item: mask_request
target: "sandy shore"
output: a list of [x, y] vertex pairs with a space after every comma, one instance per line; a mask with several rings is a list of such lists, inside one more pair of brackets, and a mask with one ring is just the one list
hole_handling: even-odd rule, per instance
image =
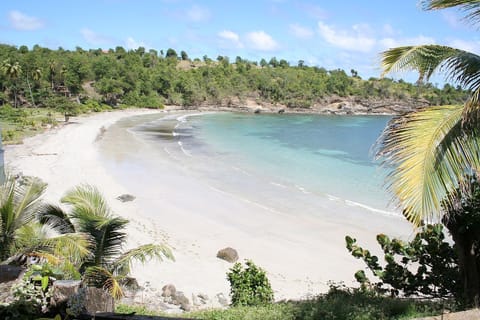
[[[149, 281], [151, 286], [160, 290], [165, 284], [172, 283], [189, 297], [194, 293], [206, 293], [210, 298], [221, 292], [228, 297], [229, 287], [225, 274], [232, 265], [215, 257], [219, 249], [230, 246], [238, 250], [241, 260], [248, 258], [267, 270], [277, 300], [291, 298], [300, 298], [326, 291], [329, 281], [343, 281], [348, 285], [354, 284], [353, 273], [363, 267], [362, 263], [352, 258], [345, 249], [344, 238], [346, 234], [352, 235], [368, 248], [375, 248], [375, 235], [382, 232], [407, 238], [411, 235], [413, 229], [402, 219], [369, 213], [361, 208], [320, 205], [318, 209], [333, 218], [327, 219], [290, 214], [278, 214], [263, 207], [205, 187], [203, 182], [192, 176], [185, 169], [162, 166], [154, 173], [160, 179], [155, 188], [141, 188], [141, 177], [135, 177], [132, 170], [132, 183], [128, 183], [103, 165], [99, 151], [98, 139], [103, 127], [107, 129], [119, 119], [135, 115], [151, 113], [156, 111], [131, 110], [98, 114], [73, 119], [72, 123], [28, 139], [22, 145], [6, 146], [5, 161], [8, 171], [37, 176], [50, 184], [44, 197], [46, 201], [57, 203], [66, 190], [81, 183], [89, 183], [98, 187], [106, 197], [115, 213], [131, 220], [129, 246], [153, 242], [167, 242], [173, 249], [176, 262], [153, 262], [143, 266], [135, 266], [134, 275], [143, 283]], [[123, 203], [115, 198], [124, 193], [132, 194], [137, 197], [134, 201]], [[120, 157], [122, 148], [129, 148], [119, 139], [114, 148]], [[343, 213], [342, 219], [334, 218], [339, 212]], [[138, 153], [143, 153], [140, 145]]]

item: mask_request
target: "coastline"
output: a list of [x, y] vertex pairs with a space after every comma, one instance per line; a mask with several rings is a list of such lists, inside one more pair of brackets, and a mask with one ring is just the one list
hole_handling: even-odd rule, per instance
[[[411, 233], [406, 222], [397, 218], [373, 215], [360, 207], [340, 207], [334, 203], [318, 208], [333, 216], [340, 211], [351, 217], [350, 221], [335, 219], [323, 220], [317, 217], [279, 215], [256, 204], [239, 200], [231, 195], [207, 188], [203, 182], [189, 175], [187, 171], [170, 166], [160, 167], [156, 174], [160, 183], [153, 188], [141, 187], [141, 178], [129, 183], [113, 170], [106, 168], [101, 158], [98, 142], [102, 131], [111, 130], [111, 126], [120, 119], [139, 115], [169, 112], [146, 110], [129, 110], [96, 114], [91, 116], [75, 118], [72, 123], [25, 140], [24, 145], [5, 146], [5, 162], [10, 171], [37, 176], [49, 184], [44, 199], [55, 204], [68, 189], [82, 183], [89, 183], [98, 187], [115, 213], [130, 220], [129, 233], [129, 247], [154, 241], [165, 241], [172, 247], [177, 262], [148, 263], [144, 266], [135, 265], [133, 275], [139, 279], [141, 285], [148, 281], [152, 296], [159, 292], [164, 285], [172, 283], [188, 297], [200, 293], [213, 297], [220, 293], [227, 297], [229, 290], [226, 273], [232, 265], [216, 257], [217, 250], [230, 246], [238, 250], [241, 260], [250, 259], [266, 270], [272, 284], [276, 299], [296, 299], [324, 292], [328, 289], [328, 281], [343, 281], [348, 285], [354, 285], [353, 272], [364, 267], [362, 263], [350, 256], [344, 246], [344, 236], [349, 234], [374, 253], [376, 248], [375, 235], [382, 232], [408, 237]], [[126, 138], [116, 143], [109, 143], [115, 156], [123, 157], [122, 149], [131, 147]], [[115, 199], [122, 194], [133, 194], [138, 198], [133, 201], [123, 203]], [[132, 169], [131, 178], [135, 178], [136, 171]], [[137, 153], [148, 152], [140, 148]]]

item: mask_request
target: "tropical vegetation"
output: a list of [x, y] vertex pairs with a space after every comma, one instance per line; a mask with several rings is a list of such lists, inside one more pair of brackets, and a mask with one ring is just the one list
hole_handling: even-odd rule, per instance
[[5, 262], [13, 263], [17, 261], [21, 262], [30, 257], [40, 258], [57, 264], [61, 264], [66, 268], [77, 261], [84, 259], [88, 254], [89, 241], [85, 234], [77, 233], [58, 235], [52, 235], [48, 227], [38, 222], [36, 215], [44, 208], [40, 198], [45, 190], [46, 184], [36, 178], [25, 177], [21, 179], [8, 178], [0, 187], [0, 262]]
[[[396, 319], [410, 319], [440, 314], [447, 306], [451, 311], [453, 306], [447, 305], [443, 302], [423, 301], [416, 299], [401, 299], [382, 296], [374, 292], [348, 288], [341, 284], [331, 284], [327, 293], [297, 301], [284, 301], [254, 306], [239, 306], [223, 309], [201, 310], [187, 313], [182, 315], [187, 318], [210, 320], [254, 320], [258, 319], [273, 320], [281, 319], [288, 320], [360, 320], [373, 319], [377, 320]], [[124, 305], [119, 305], [115, 310], [120, 313], [130, 313], [134, 312], [138, 314], [168, 316], [169, 315], [154, 311], [142, 306], [141, 307]]]
[[371, 78], [367, 80], [360, 79], [357, 71], [329, 70], [319, 67], [309, 67], [301, 60], [294, 66], [283, 59], [272, 58], [267, 62], [264, 58], [259, 62], [236, 57], [235, 62], [223, 55], [213, 60], [207, 56], [191, 59], [186, 53], [178, 55], [175, 50], [158, 51], [141, 47], [135, 50], [125, 50], [122, 46], [107, 50], [97, 49], [85, 50], [79, 47], [74, 50], [57, 49], [53, 50], [35, 45], [30, 49], [25, 46], [16, 47], [0, 43], [0, 105], [39, 107], [56, 107], [60, 98], [80, 105], [90, 98], [110, 106], [129, 105], [157, 108], [165, 104], [188, 106], [209, 105], [229, 105], [250, 98], [272, 103], [279, 103], [287, 107], [308, 108], [330, 96], [354, 96], [360, 99], [382, 99], [419, 100], [432, 104], [458, 103], [467, 95], [463, 90], [447, 85], [440, 89], [430, 84], [411, 84], [401, 80]]
[[[477, 222], [476, 189], [472, 187], [472, 179], [477, 180], [480, 167], [480, 157], [478, 123], [480, 91], [480, 56], [464, 50], [438, 45], [401, 46], [383, 52], [383, 65], [384, 73], [401, 70], [418, 70], [420, 81], [427, 81], [435, 71], [442, 71], [448, 79], [465, 88], [471, 93], [462, 104], [427, 108], [393, 119], [388, 125], [379, 141], [378, 155], [391, 170], [388, 180], [388, 186], [408, 220], [419, 226], [426, 222], [443, 222], [453, 238], [458, 256], [460, 272], [466, 301], [477, 306], [480, 301], [480, 255], [478, 237], [480, 230]], [[459, 8], [465, 15], [465, 19], [475, 24], [479, 22], [480, 10], [480, 2], [472, 0], [422, 0], [423, 7], [427, 10], [434, 10], [455, 7]]]
[[126, 228], [128, 220], [114, 215], [102, 195], [95, 187], [88, 185], [81, 185], [67, 192], [61, 201], [72, 207], [70, 212], [66, 212], [57, 206], [48, 205], [37, 213], [39, 222], [49, 226], [62, 235], [86, 234], [90, 240], [88, 248], [90, 254], [78, 264], [78, 270], [83, 275], [83, 280], [86, 284], [104, 288], [109, 291], [114, 298], [121, 298], [123, 294], [122, 287], [131, 284], [135, 280], [129, 277], [133, 261], [145, 262], [150, 259], [154, 258], [161, 261], [165, 258], [173, 260], [173, 255], [170, 249], [164, 244], [147, 244], [124, 251], [127, 238]]
[[[23, 279], [14, 289], [15, 302], [0, 309], [0, 315], [7, 318], [24, 317], [28, 319], [34, 314], [38, 315], [43, 312], [49, 311], [52, 285], [54, 279], [81, 279], [84, 284], [105, 289], [116, 299], [123, 296], [123, 288], [136, 283], [130, 275], [133, 260], [144, 263], [153, 258], [158, 260], [173, 259], [172, 251], [164, 244], [148, 244], [125, 250], [127, 235], [125, 228], [129, 220], [115, 216], [99, 191], [94, 186], [82, 185], [71, 190], [62, 198], [62, 202], [70, 206], [71, 210], [66, 212], [58, 206], [43, 203], [41, 198], [47, 185], [37, 178], [29, 177], [9, 177], [0, 188], [0, 264], [9, 264], [27, 266], [27, 271]], [[16, 308], [25, 308], [26, 315]]]
[[355, 273], [356, 280], [361, 284], [361, 288], [365, 290], [369, 289], [394, 297], [412, 296], [433, 299], [455, 299], [459, 304], [463, 301], [460, 275], [458, 265], [458, 256], [450, 243], [446, 241], [442, 224], [425, 225], [410, 242], [395, 238], [391, 239], [387, 235], [381, 234], [377, 235], [377, 241], [383, 252], [383, 259], [386, 263], [382, 265], [379, 258], [368, 250], [359, 246], [354, 238], [346, 236], [346, 247], [353, 257], [363, 260], [371, 274], [380, 280], [379, 282], [372, 282], [363, 269]]
[[230, 284], [231, 292], [231, 304], [234, 306], [250, 306], [265, 305], [274, 302], [274, 296], [269, 279], [268, 279], [264, 270], [256, 265], [253, 261], [247, 259], [245, 269], [242, 264], [237, 262], [229, 271], [227, 274], [227, 278]]

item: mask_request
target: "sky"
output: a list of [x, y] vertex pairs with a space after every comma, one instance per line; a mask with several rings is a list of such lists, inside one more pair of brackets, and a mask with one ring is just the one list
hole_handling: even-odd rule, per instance
[[[127, 49], [135, 49], [141, 46], [159, 51], [173, 48], [179, 53], [183, 50], [192, 58], [201, 58], [205, 55], [213, 59], [220, 55], [230, 57], [232, 61], [238, 56], [253, 61], [268, 60], [272, 57], [283, 59], [295, 65], [302, 59], [307, 65], [323, 67], [329, 70], [340, 68], [349, 72], [354, 68], [362, 78], [380, 77], [380, 52], [394, 46], [421, 44], [438, 44], [452, 46], [480, 54], [480, 40], [477, 26], [473, 26], [462, 20], [461, 12], [453, 9], [437, 11], [423, 11], [418, 0], [328, 0], [306, 1], [281, 0], [207, 1], [173, 0], [18, 0], [14, 1], [2, 0], [0, 4], [0, 43], [32, 47], [36, 44], [53, 49], [61, 48], [73, 50], [78, 46], [84, 49], [107, 49], [121, 46]], [[408, 74], [392, 74], [394, 78], [409, 78]]]

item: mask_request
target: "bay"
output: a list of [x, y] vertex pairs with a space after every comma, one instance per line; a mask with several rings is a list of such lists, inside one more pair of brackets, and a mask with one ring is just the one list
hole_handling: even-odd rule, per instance
[[386, 116], [346, 116], [281, 114], [209, 113], [203, 114], [172, 115], [145, 121], [131, 129], [154, 148], [166, 153], [172, 161], [171, 165], [181, 166], [191, 174], [207, 182], [208, 186], [218, 191], [227, 193], [283, 213], [301, 212], [305, 214], [319, 214], [326, 200], [348, 206], [357, 206], [376, 213], [397, 215], [389, 204], [390, 197], [384, 189], [385, 170], [373, 159], [372, 147], [390, 118]]

